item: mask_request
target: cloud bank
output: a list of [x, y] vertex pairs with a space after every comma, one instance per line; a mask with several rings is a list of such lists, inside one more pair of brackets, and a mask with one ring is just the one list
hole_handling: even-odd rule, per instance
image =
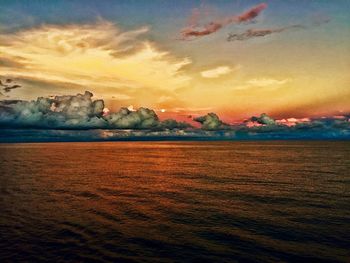
[[331, 117], [325, 117], [313, 118], [299, 122], [295, 122], [291, 125], [278, 121], [273, 120], [273, 119], [265, 114], [263, 114], [259, 117], [253, 117], [250, 119], [260, 124], [261, 125], [249, 125], [249, 122], [244, 126], [237, 129], [242, 138], [257, 139], [343, 139], [350, 140], [350, 115], [342, 116], [339, 118], [335, 116]]
[[259, 116], [253, 116], [245, 121], [231, 125], [224, 122], [214, 112], [192, 119], [201, 124], [201, 128], [195, 128], [185, 122], [179, 122], [173, 119], [160, 120], [154, 110], [142, 107], [136, 110], [123, 108], [116, 112], [109, 112], [105, 107], [103, 100], [94, 100], [91, 92], [87, 91], [83, 94], [59, 96], [46, 98], [40, 97], [33, 101], [13, 100], [6, 100], [0, 101], [0, 127], [1, 133], [0, 142], [20, 141], [93, 140], [174, 140], [182, 139], [207, 140], [258, 139], [350, 139], [350, 115], [327, 117], [297, 119], [293, 118], [278, 120], [264, 113]]
[[191, 125], [173, 120], [159, 121], [158, 117], [153, 110], [145, 108], [140, 108], [134, 112], [126, 108], [121, 108], [118, 112], [105, 115], [104, 100], [92, 100], [93, 94], [86, 90], [84, 94], [57, 96], [50, 98], [39, 97], [34, 101], [8, 100], [0, 101], [0, 127], [52, 129], [105, 129], [109, 128], [118, 129], [175, 129], [179, 128], [184, 129], [192, 126]]

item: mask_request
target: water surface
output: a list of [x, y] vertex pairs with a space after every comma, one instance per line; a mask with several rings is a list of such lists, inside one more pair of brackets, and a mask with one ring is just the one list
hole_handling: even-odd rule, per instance
[[350, 262], [350, 230], [350, 142], [121, 142], [73, 143], [0, 144], [0, 262], [26, 261], [85, 262], [269, 262], [283, 261]]

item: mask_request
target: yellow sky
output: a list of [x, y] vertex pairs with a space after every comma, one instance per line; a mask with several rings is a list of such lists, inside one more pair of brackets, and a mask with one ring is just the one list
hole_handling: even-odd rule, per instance
[[[147, 27], [140, 27], [130, 31], [123, 31], [114, 24], [104, 21], [90, 24], [45, 25], [13, 33], [1, 34], [0, 39], [0, 59], [7, 62], [0, 67], [0, 76], [15, 78], [24, 88], [11, 91], [8, 98], [33, 99], [39, 96], [62, 94], [72, 94], [86, 90], [93, 92], [96, 97], [105, 99], [107, 106], [115, 110], [121, 106], [146, 106], [157, 110], [165, 109], [169, 112], [201, 113], [210, 109], [231, 118], [241, 118], [262, 112], [281, 113], [302, 115], [305, 107], [305, 117], [309, 114], [325, 114], [331, 111], [350, 111], [349, 104], [344, 98], [349, 96], [349, 76], [344, 73], [349, 65], [340, 60], [337, 68], [333, 64], [338, 58], [329, 54], [327, 59], [315, 57], [314, 63], [320, 61], [321, 65], [302, 60], [309, 56], [302, 48], [299, 53], [293, 47], [291, 54], [281, 57], [279, 51], [272, 52], [276, 46], [272, 43], [263, 43], [265, 55], [265, 62], [256, 53], [256, 60], [251, 56], [237, 61], [221, 60], [196, 68], [196, 56], [180, 55], [144, 38], [151, 29]], [[213, 50], [201, 50], [204, 54]], [[328, 68], [323, 67], [329, 63]]]

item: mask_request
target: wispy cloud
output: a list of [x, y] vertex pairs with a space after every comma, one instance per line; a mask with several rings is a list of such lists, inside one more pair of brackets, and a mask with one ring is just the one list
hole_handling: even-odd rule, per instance
[[252, 38], [263, 37], [273, 34], [281, 33], [285, 31], [307, 29], [311, 27], [318, 26], [329, 22], [330, 18], [326, 16], [322, 16], [320, 15], [312, 18], [314, 19], [308, 23], [304, 24], [297, 24], [281, 27], [275, 28], [269, 29], [271, 28], [263, 29], [249, 29], [244, 32], [240, 33], [229, 33], [228, 38], [227, 36], [227, 41], [243, 41], [248, 40]]
[[292, 80], [288, 78], [284, 79], [264, 78], [255, 78], [245, 81], [243, 84], [235, 86], [233, 89], [236, 90], [246, 90], [255, 88], [274, 89], [278, 88], [291, 81], [293, 81]]
[[104, 20], [90, 24], [45, 25], [16, 32], [0, 34], [0, 59], [2, 65], [0, 71], [1, 76], [54, 83], [61, 83], [75, 85], [83, 87], [92, 87], [94, 91], [101, 91], [121, 87], [146, 88], [157, 90], [174, 90], [188, 84], [190, 77], [180, 69], [192, 62], [187, 58], [178, 58], [165, 51], [160, 50], [155, 44], [144, 39], [144, 35], [150, 30], [147, 26], [128, 31], [122, 31], [113, 23]]
[[247, 40], [251, 38], [262, 37], [273, 34], [278, 33], [280, 33], [287, 30], [296, 29], [304, 29], [305, 27], [301, 25], [292, 25], [290, 26], [272, 29], [249, 29], [242, 33], [230, 33], [227, 38], [227, 41], [240, 41]]
[[229, 22], [236, 22], [240, 23], [244, 22], [248, 22], [256, 18], [263, 10], [267, 8], [267, 4], [266, 3], [262, 3], [248, 10], [237, 16], [236, 16], [229, 18], [228, 19]]
[[237, 24], [242, 23], [249, 22], [256, 18], [268, 5], [265, 3], [261, 3], [238, 15], [228, 17], [221, 19], [215, 20], [205, 24], [202, 26], [199, 25], [199, 20], [201, 15], [198, 9], [193, 12], [189, 23], [186, 27], [181, 30], [181, 40], [189, 40], [204, 36], [209, 35], [218, 31], [224, 27], [230, 24]]
[[257, 78], [249, 80], [246, 83], [249, 85], [255, 86], [264, 87], [275, 85], [282, 85], [287, 83], [290, 82], [290, 79], [283, 79], [281, 80], [269, 78]]
[[199, 72], [203, 78], [217, 78], [221, 76], [225, 75], [233, 71], [233, 69], [228, 66], [220, 66], [215, 68]]

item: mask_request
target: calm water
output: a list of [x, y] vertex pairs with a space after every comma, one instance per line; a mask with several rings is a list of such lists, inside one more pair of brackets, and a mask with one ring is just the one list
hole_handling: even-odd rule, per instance
[[27, 261], [84, 262], [235, 262], [274, 262], [278, 261], [299, 262], [304, 259], [310, 262], [330, 261], [350, 262], [350, 142], [116, 142], [104, 143], [0, 144], [0, 256], [1, 262]]

